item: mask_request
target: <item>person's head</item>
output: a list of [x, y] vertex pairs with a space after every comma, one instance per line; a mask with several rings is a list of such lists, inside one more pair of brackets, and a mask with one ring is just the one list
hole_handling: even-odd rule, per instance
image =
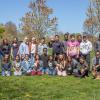
[[41, 41], [42, 44], [45, 44], [45, 38], [42, 38]]
[[46, 55], [47, 55], [47, 48], [43, 48], [43, 54]]
[[77, 41], [81, 42], [82, 40], [82, 35], [80, 34], [78, 35], [77, 36]]
[[73, 33], [70, 37], [71, 41], [74, 42], [75, 40], [75, 35]]
[[70, 56], [67, 57], [68, 62], [71, 62], [72, 61], [72, 57]]
[[83, 35], [83, 41], [85, 41], [86, 43], [87, 39], [87, 35]]
[[13, 42], [16, 43], [17, 43], [18, 39], [16, 38], [14, 38]]
[[27, 45], [28, 39], [26, 36], [23, 41], [23, 43], [24, 41]]
[[97, 51], [96, 54], [96, 58], [100, 58], [100, 51]]
[[79, 59], [79, 61], [82, 65], [85, 61], [85, 59], [82, 55]]
[[34, 36], [31, 41], [31, 43], [36, 43], [36, 38]]
[[60, 61], [64, 60], [64, 55], [62, 54], [60, 54], [58, 58], [59, 62]]
[[69, 36], [69, 33], [68, 32], [64, 34], [64, 40], [67, 41]]
[[8, 44], [8, 40], [6, 39], [3, 40], [3, 45], [4, 45]]
[[17, 63], [18, 62], [20, 61], [20, 56], [18, 55], [17, 54], [15, 59]]
[[55, 41], [59, 41], [59, 35], [55, 35]]
[[51, 42], [54, 42], [55, 41], [54, 36], [51, 36], [50, 39]]
[[40, 60], [40, 57], [37, 53], [35, 56], [35, 60]]
[[4, 57], [4, 62], [8, 62], [9, 60], [9, 54], [5, 54]]
[[49, 58], [50, 62], [51, 61], [53, 60], [53, 56], [50, 55]]
[[28, 61], [29, 59], [29, 54], [26, 54], [25, 56], [25, 60]]

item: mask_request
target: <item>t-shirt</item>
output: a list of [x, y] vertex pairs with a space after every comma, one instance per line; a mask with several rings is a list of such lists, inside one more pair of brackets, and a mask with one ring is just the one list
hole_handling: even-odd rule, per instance
[[41, 55], [40, 58], [43, 63], [43, 67], [46, 67], [44, 68], [48, 67], [48, 55]]
[[87, 55], [92, 49], [92, 43], [89, 41], [83, 42], [85, 41], [81, 42], [80, 47], [80, 52], [85, 55]]
[[70, 56], [74, 56], [78, 54], [77, 49], [79, 46], [79, 42], [77, 41], [71, 42], [73, 41], [68, 41], [67, 44], [68, 49], [69, 47], [68, 54]]

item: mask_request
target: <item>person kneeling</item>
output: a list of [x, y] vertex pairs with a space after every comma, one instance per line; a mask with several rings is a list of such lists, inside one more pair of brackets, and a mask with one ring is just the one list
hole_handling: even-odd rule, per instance
[[96, 53], [96, 57], [93, 58], [93, 63], [92, 74], [95, 79], [100, 79], [100, 52], [98, 50]]

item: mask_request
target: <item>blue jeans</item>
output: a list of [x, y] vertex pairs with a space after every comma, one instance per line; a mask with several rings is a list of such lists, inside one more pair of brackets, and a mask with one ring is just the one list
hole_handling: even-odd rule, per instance
[[43, 74], [44, 74], [48, 73], [49, 75], [49, 68], [45, 67], [41, 67], [40, 69], [42, 73]]
[[10, 76], [11, 75], [11, 71], [2, 71], [2, 76]]
[[56, 71], [53, 67], [53, 69], [49, 69], [49, 75], [56, 75]]

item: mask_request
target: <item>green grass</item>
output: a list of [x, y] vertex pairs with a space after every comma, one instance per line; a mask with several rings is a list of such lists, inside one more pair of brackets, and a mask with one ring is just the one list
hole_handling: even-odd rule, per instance
[[71, 76], [65, 77], [61, 77], [53, 76], [55, 77], [47, 76], [39, 76], [31, 77], [27, 76], [17, 77], [12, 76], [10, 77], [0, 77], [0, 100], [100, 100], [100, 81], [98, 80], [93, 80], [92, 77], [91, 77], [84, 79], [76, 78]]

